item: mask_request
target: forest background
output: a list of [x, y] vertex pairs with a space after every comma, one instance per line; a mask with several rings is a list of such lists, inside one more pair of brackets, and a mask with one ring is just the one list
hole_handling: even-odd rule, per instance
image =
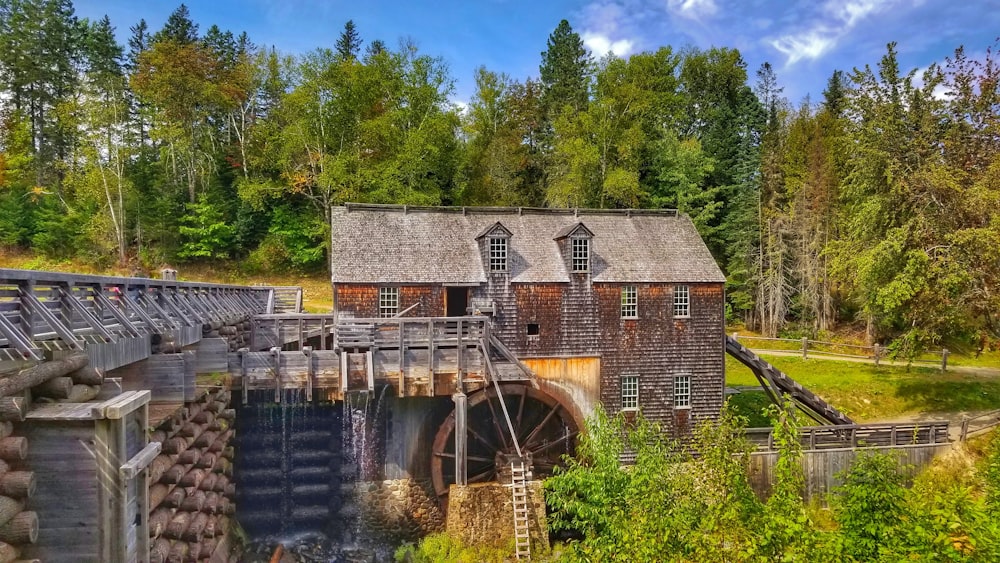
[[727, 315], [766, 335], [813, 335], [851, 324], [870, 341], [890, 342], [894, 353], [911, 354], [946, 341], [980, 345], [1000, 334], [1000, 72], [993, 48], [973, 59], [960, 46], [950, 58], [919, 73], [900, 69], [893, 43], [877, 64], [833, 73], [821, 99], [789, 104], [773, 68], [766, 63], [751, 74], [736, 48], [662, 48], [621, 58], [610, 54], [595, 61], [565, 19], [542, 44], [538, 77], [521, 80], [480, 67], [474, 96], [466, 108], [450, 102], [454, 81], [442, 59], [421, 52], [412, 42], [365, 41], [350, 20], [334, 44], [294, 57], [213, 25], [202, 32], [182, 4], [159, 31], [141, 21], [131, 26], [127, 45], [117, 44], [113, 23], [76, 18], [71, 0], [0, 0], [0, 249], [144, 271], [187, 261], [226, 263], [249, 272], [325, 271], [330, 206], [348, 202], [409, 204], [678, 209], [689, 214], [727, 275]]

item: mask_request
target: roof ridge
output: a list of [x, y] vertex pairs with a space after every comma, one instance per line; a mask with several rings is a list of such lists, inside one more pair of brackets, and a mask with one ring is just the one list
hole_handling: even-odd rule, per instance
[[490, 214], [506, 213], [519, 215], [526, 214], [559, 215], [597, 215], [601, 214], [630, 216], [637, 215], [646, 215], [672, 217], [677, 217], [686, 215], [674, 209], [634, 209], [562, 208], [467, 206], [418, 206], [394, 204], [344, 203], [341, 207], [348, 211], [396, 211], [404, 213], [417, 212], [433, 213]]

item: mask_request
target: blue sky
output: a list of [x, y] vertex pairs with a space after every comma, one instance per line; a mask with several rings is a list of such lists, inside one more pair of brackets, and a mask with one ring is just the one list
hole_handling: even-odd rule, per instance
[[[409, 1], [354, 0], [188, 0], [187, 5], [202, 31], [214, 23], [235, 33], [246, 31], [257, 45], [273, 45], [286, 54], [299, 54], [321, 46], [332, 47], [347, 19], [354, 19], [365, 42], [378, 38], [395, 47], [400, 38], [412, 38], [424, 53], [443, 57], [456, 81], [453, 99], [465, 103], [473, 93], [473, 70], [480, 65], [519, 79], [537, 76], [540, 52], [544, 50], [547, 36], [564, 17], [597, 55], [612, 51], [622, 56], [662, 46], [735, 47], [743, 53], [751, 76], [765, 60], [775, 67], [785, 95], [795, 104], [809, 94], [817, 102], [832, 71], [877, 63], [889, 41], [896, 41], [903, 69], [922, 68], [951, 54], [961, 44], [973, 57], [984, 52], [1000, 34], [1000, 0], [469, 0]], [[155, 32], [180, 2], [160, 0], [75, 0], [77, 15], [96, 19], [108, 13], [123, 43], [130, 27], [144, 17]]]

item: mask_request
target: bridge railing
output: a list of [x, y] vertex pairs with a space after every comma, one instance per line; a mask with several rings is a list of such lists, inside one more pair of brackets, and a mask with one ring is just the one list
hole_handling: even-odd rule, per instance
[[397, 349], [408, 348], [453, 347], [461, 345], [473, 345], [487, 334], [487, 318], [480, 316], [465, 316], [461, 317], [418, 317], [342, 319], [337, 323], [335, 344], [338, 349], [362, 348]]
[[[949, 442], [949, 423], [945, 421], [919, 423], [886, 423], [831, 426], [803, 427], [799, 429], [800, 443], [804, 449], [811, 450], [856, 447], [881, 447], [926, 444], [940, 444]], [[775, 451], [772, 428], [752, 428], [745, 431], [749, 441], [757, 446], [758, 451]]]
[[[46, 350], [87, 350], [113, 344], [122, 349], [125, 343], [154, 334], [170, 334], [178, 345], [191, 344], [201, 338], [203, 326], [245, 317], [265, 310], [269, 289], [232, 285], [21, 270], [0, 269], [0, 361], [42, 360]], [[126, 356], [142, 355], [138, 343]]]

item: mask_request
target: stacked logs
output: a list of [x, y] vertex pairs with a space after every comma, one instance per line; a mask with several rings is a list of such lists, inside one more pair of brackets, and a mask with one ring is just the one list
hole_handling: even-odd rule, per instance
[[[35, 396], [39, 401], [84, 402], [97, 396], [104, 376], [88, 365], [90, 359], [84, 354], [73, 354], [63, 358], [42, 363], [0, 376], [0, 563], [10, 563], [19, 557], [19, 546], [36, 543], [38, 535], [39, 525], [37, 513], [25, 509], [35, 489], [35, 474], [24, 467], [28, 449], [27, 438], [12, 435], [15, 423], [24, 421], [30, 398]], [[25, 392], [30, 390], [30, 397]]]
[[[229, 351], [234, 352], [241, 348], [247, 347], [250, 342], [252, 322], [246, 317], [229, 319], [225, 321], [214, 321], [202, 324], [202, 338], [225, 338], [228, 343]], [[154, 335], [152, 343], [152, 352], [165, 354], [181, 352], [183, 347], [175, 341], [172, 333], [162, 335]]]
[[149, 496], [150, 563], [193, 562], [211, 558], [225, 561], [229, 556], [229, 519], [235, 512], [235, 485], [232, 480], [234, 451], [233, 446], [235, 411], [229, 408], [231, 393], [223, 388], [207, 392], [201, 397], [162, 422], [152, 434], [150, 440], [162, 442], [162, 453], [149, 465], [150, 489]]
[[241, 348], [245, 347], [250, 343], [251, 321], [244, 319], [230, 322], [230, 324], [225, 324], [222, 322], [216, 322], [203, 324], [202, 328], [203, 338], [215, 338], [220, 337], [225, 338], [228, 342], [230, 352], [234, 352]]

